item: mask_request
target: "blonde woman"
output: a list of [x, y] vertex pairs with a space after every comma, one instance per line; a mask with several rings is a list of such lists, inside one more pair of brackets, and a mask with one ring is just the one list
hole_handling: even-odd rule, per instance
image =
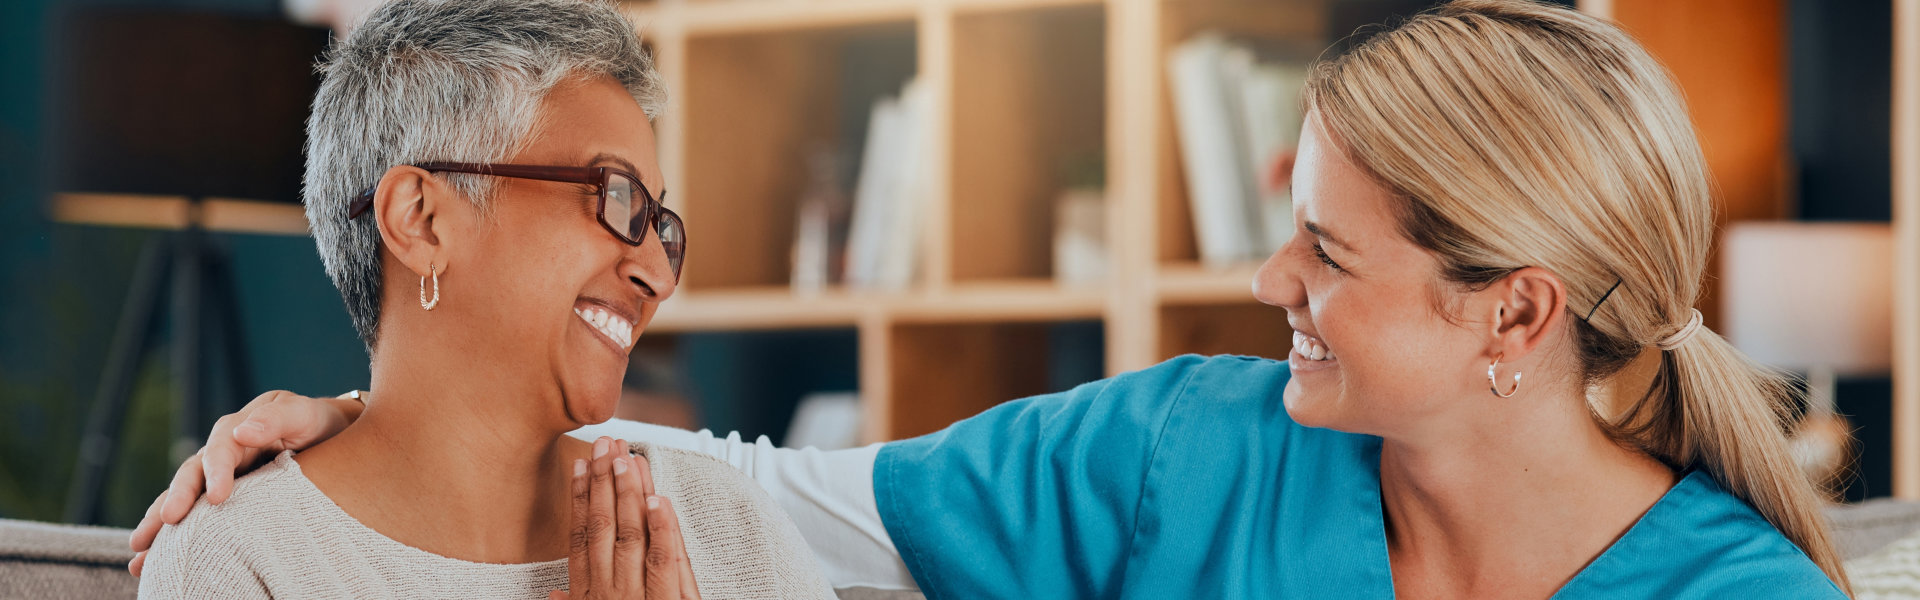
[[[1307, 120], [1292, 178], [1298, 232], [1258, 273], [1254, 295], [1287, 312], [1295, 345], [1289, 361], [1188, 357], [1058, 394], [1010, 402], [925, 437], [840, 453], [726, 447], [716, 450], [738, 463], [751, 453], [755, 476], [791, 512], [837, 584], [878, 581], [924, 590], [930, 598], [1839, 598], [1848, 588], [1812, 486], [1788, 460], [1780, 415], [1791, 399], [1786, 387], [1703, 326], [1695, 309], [1711, 244], [1713, 203], [1705, 164], [1682, 101], [1665, 70], [1616, 26], [1571, 10], [1512, 0], [1461, 0], [1423, 14], [1318, 67], [1306, 88]], [[331, 434], [309, 401], [260, 411], [245, 446]], [[1627, 407], [1602, 406], [1591, 392], [1644, 354], [1660, 364], [1650, 388]], [[206, 467], [223, 478], [239, 462], [232, 439], [221, 438], [222, 458]], [[199, 493], [198, 463], [183, 470], [181, 496]], [[660, 439], [691, 435], [628, 425], [629, 436]]]

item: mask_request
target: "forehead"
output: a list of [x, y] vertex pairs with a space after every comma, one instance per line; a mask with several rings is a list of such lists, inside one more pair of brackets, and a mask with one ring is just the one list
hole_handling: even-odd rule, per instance
[[1397, 237], [1391, 191], [1378, 183], [1350, 161], [1322, 125], [1317, 112], [1309, 112], [1303, 126], [1292, 182], [1294, 203], [1300, 219], [1325, 227], [1352, 245], [1362, 248], [1378, 244], [1385, 239]]
[[638, 174], [649, 175], [656, 173], [653, 132], [644, 111], [619, 83], [611, 77], [603, 76], [560, 85], [545, 100], [542, 117], [533, 134], [533, 139], [514, 162], [563, 165], [581, 163], [599, 153], [631, 161]]

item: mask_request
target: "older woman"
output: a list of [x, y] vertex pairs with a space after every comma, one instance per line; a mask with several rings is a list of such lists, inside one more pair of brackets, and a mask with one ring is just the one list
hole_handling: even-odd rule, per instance
[[[1700, 295], [1713, 226], [1709, 176], [1679, 93], [1657, 62], [1616, 26], [1571, 10], [1517, 0], [1459, 0], [1407, 21], [1316, 69], [1306, 88], [1307, 118], [1292, 178], [1298, 232], [1257, 274], [1255, 297], [1287, 312], [1294, 342], [1289, 361], [1188, 357], [1058, 394], [1010, 402], [925, 437], [829, 455], [722, 445], [796, 514], [809, 541], [855, 540], [825, 558], [836, 581], [887, 580], [941, 598], [1037, 597], [1060, 598], [1273, 597], [1306, 598], [1841, 598], [1848, 587], [1811, 484], [1790, 461], [1778, 416], [1791, 397], [1782, 383], [1704, 327], [1692, 305]], [[314, 400], [294, 399], [253, 411], [260, 429], [232, 436], [251, 446], [323, 438], [345, 421]], [[1641, 356], [1660, 365], [1651, 386], [1625, 406], [1609, 406], [1593, 389], [1630, 386], [1621, 369]], [[221, 459], [206, 468], [223, 476], [239, 463], [233, 438], [221, 438]], [[198, 465], [189, 465], [178, 494], [198, 494]], [[184, 509], [176, 502], [158, 512], [172, 520]], [[819, 469], [832, 460], [854, 468]]]
[[[305, 597], [543, 597], [558, 589], [586, 598], [695, 596], [693, 577], [708, 595], [729, 598], [828, 598], [832, 594], [791, 524], [747, 478], [711, 457], [641, 445], [643, 462], [610, 438], [587, 444], [564, 434], [613, 415], [632, 343], [676, 286], [685, 241], [679, 219], [658, 202], [668, 189], [656, 164], [651, 123], [664, 94], [633, 27], [610, 5], [572, 0], [398, 0], [382, 7], [331, 50], [311, 119], [305, 202], [320, 254], [370, 352], [380, 403], [367, 407], [351, 430], [297, 455], [289, 451], [235, 484], [231, 497], [159, 532], [141, 589], [142, 596], [206, 598]], [[648, 549], [660, 557], [690, 557], [690, 563], [656, 562], [641, 562]]]

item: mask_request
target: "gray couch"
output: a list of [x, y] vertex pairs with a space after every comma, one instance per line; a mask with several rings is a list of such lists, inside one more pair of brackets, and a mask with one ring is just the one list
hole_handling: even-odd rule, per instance
[[[29, 599], [42, 600], [135, 598], [139, 582], [126, 570], [133, 553], [128, 548], [129, 530], [0, 519], [0, 600]], [[854, 588], [837, 590], [842, 600], [918, 600], [921, 594]]]
[[127, 572], [127, 564], [133, 555], [128, 548], [128, 530], [64, 525], [0, 519], [0, 599], [62, 599], [133, 598], [137, 591], [137, 580]]
[[[127, 548], [128, 531], [119, 529], [60, 525], [0, 519], [0, 600], [19, 598], [54, 599], [134, 598], [138, 582], [125, 570], [132, 553]], [[1850, 559], [1866, 556], [1892, 542], [1920, 530], [1920, 503], [1879, 498], [1863, 503], [1835, 507], [1829, 511], [1837, 544], [1843, 556]], [[902, 600], [920, 595], [864, 589], [840, 590], [843, 600]]]

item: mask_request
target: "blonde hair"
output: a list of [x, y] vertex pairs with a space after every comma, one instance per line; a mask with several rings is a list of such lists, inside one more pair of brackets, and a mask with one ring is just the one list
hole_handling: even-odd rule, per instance
[[[1478, 290], [1527, 265], [1550, 270], [1566, 285], [1582, 379], [1589, 387], [1609, 380], [1650, 347], [1686, 328], [1701, 291], [1715, 224], [1710, 175], [1680, 94], [1664, 69], [1633, 39], [1611, 23], [1576, 11], [1518, 0], [1459, 0], [1419, 15], [1315, 69], [1304, 98], [1350, 159], [1399, 196], [1400, 228], [1414, 242], [1437, 256], [1444, 280]], [[1682, 344], [1660, 352], [1660, 369], [1647, 393], [1626, 407], [1588, 406], [1601, 428], [1676, 468], [1700, 468], [1753, 507], [1850, 594], [1850, 586], [1829, 535], [1818, 490], [1790, 459], [1784, 430], [1795, 393], [1779, 373], [1754, 363], [1716, 334], [1703, 327]]]

